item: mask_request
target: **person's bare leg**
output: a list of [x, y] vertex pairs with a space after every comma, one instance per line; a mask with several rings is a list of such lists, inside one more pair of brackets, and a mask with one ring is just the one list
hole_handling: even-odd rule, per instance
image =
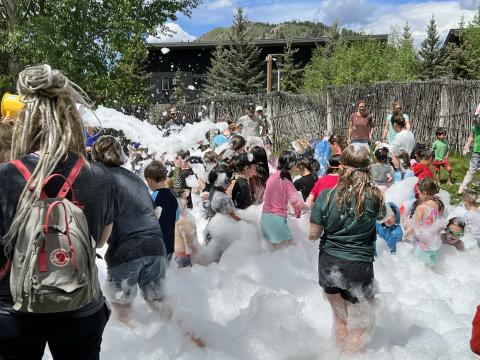
[[131, 303], [125, 304], [123, 304], [111, 302], [116, 318], [121, 322], [129, 326], [134, 328], [135, 324], [131, 317], [132, 308], [132, 304]]
[[373, 304], [373, 302], [366, 301], [358, 304], [347, 303], [348, 321], [347, 320], [348, 340], [345, 345], [344, 352], [351, 354], [361, 351], [370, 340], [373, 333], [375, 321], [375, 314]]
[[347, 325], [347, 320], [348, 314], [347, 309], [347, 305], [346, 301], [342, 298], [340, 294], [326, 294], [327, 299], [331, 307], [333, 315], [333, 328], [334, 336], [336, 343], [342, 351], [345, 347], [348, 334]]
[[272, 246], [273, 250], [280, 250], [289, 246], [293, 244], [293, 240], [286, 240], [288, 241], [283, 241], [283, 242], [278, 244], [272, 243]]
[[172, 318], [173, 312], [173, 307], [168, 300], [165, 300], [165, 298], [161, 298], [163, 299], [148, 300], [146, 301], [149, 306], [151, 310], [159, 314], [163, 320], [168, 321]]

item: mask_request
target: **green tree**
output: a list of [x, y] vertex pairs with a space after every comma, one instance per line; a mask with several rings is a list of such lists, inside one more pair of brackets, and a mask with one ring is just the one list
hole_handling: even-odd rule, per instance
[[459, 44], [452, 42], [448, 43], [446, 47], [443, 49], [442, 74], [454, 79], [469, 79], [471, 76], [470, 61], [468, 60], [466, 47], [465, 34], [466, 29], [465, 24], [464, 17], [462, 16], [459, 26], [458, 33]]
[[225, 79], [227, 86], [227, 91], [231, 93], [246, 94], [250, 94], [258, 92], [262, 87], [262, 81], [263, 75], [258, 62], [260, 55], [260, 50], [255, 44], [255, 37], [249, 22], [242, 8], [238, 8], [234, 18], [233, 24], [228, 34], [229, 45], [226, 47], [224, 55], [227, 62], [227, 66], [225, 70]]
[[225, 54], [225, 48], [223, 44], [219, 44], [216, 48], [212, 55], [211, 60], [211, 64], [207, 71], [204, 89], [205, 94], [208, 95], [213, 96], [225, 93], [228, 89], [228, 85], [226, 81], [226, 74], [228, 66], [227, 61]]
[[420, 64], [415, 49], [411, 29], [407, 21], [403, 28], [403, 31], [401, 36], [394, 30], [391, 34], [390, 49], [387, 49], [387, 56], [391, 57], [391, 65], [389, 68], [390, 79], [394, 81], [407, 81], [417, 79], [419, 76], [419, 70]]
[[129, 0], [96, 1], [88, 0], [44, 0], [40, 1], [18, 0], [1, 0], [0, 15], [0, 35], [4, 41], [0, 48], [0, 74], [4, 80], [6, 75], [12, 84], [18, 73], [24, 66], [39, 63], [48, 63], [61, 70], [73, 81], [82, 87], [91, 97], [102, 98], [104, 103], [109, 104], [121, 103], [127, 105], [145, 102], [144, 93], [148, 86], [148, 76], [143, 66], [146, 56], [147, 36], [156, 34], [158, 29], [170, 19], [175, 19], [178, 12], [189, 14], [190, 10], [198, 4], [199, 0], [151, 0], [147, 1]]
[[465, 45], [465, 52], [467, 59], [468, 65], [468, 69], [469, 77], [475, 79], [480, 79], [480, 5], [477, 12], [477, 13], [473, 20], [466, 28], [464, 33]]
[[280, 68], [281, 74], [281, 90], [287, 92], [294, 93], [298, 92], [299, 88], [299, 83], [301, 70], [300, 70], [298, 65], [294, 63], [294, 55], [299, 49], [292, 49], [292, 44], [289, 39], [284, 49], [284, 54], [282, 57], [282, 64]]
[[439, 68], [441, 64], [441, 57], [440, 40], [438, 31], [435, 19], [432, 14], [432, 16], [426, 31], [426, 38], [422, 41], [421, 46], [419, 50], [419, 55], [422, 62], [422, 76], [427, 79], [432, 79], [436, 77], [439, 72]]
[[185, 84], [185, 74], [178, 69], [177, 69], [175, 77], [175, 79], [173, 97], [175, 104], [184, 104], [186, 101], [186, 92], [187, 92]]

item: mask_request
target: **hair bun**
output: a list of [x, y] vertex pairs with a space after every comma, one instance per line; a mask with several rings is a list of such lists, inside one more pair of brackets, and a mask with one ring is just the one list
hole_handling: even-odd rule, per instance
[[50, 65], [45, 64], [26, 68], [19, 74], [19, 78], [17, 84], [17, 91], [22, 96], [33, 96], [37, 95], [47, 97], [54, 97], [59, 95], [66, 87], [68, 83], [68, 79], [58, 70], [52, 69]]

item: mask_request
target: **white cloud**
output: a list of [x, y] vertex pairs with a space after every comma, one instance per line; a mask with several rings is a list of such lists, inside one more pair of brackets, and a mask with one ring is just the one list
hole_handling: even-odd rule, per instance
[[479, 4], [480, 5], [478, 0], [461, 0], [460, 3], [460, 5], [462, 9], [472, 10], [476, 10], [479, 8]]
[[370, 23], [363, 26], [355, 25], [352, 27], [358, 30], [363, 30], [369, 33], [389, 33], [392, 26], [397, 26], [401, 28], [408, 21], [412, 30], [413, 36], [417, 45], [422, 41], [425, 36], [427, 26], [432, 15], [434, 16], [442, 42], [450, 29], [457, 28], [462, 16], [465, 16], [466, 21], [471, 20], [475, 14], [475, 10], [467, 10], [462, 8], [459, 2], [451, 1], [429, 1], [420, 3], [414, 2], [385, 6], [381, 6], [377, 11], [375, 16], [370, 17]]
[[332, 24], [337, 18], [340, 24], [349, 24], [353, 23], [358, 24], [368, 24], [372, 13], [376, 10], [376, 5], [369, 3], [365, 0], [345, 0], [341, 1], [335, 0], [327, 0], [322, 2], [320, 9], [317, 10], [316, 15], [319, 19], [321, 21], [327, 24]]
[[147, 38], [147, 42], [152, 44], [154, 43], [177, 42], [185, 41], [183, 42], [191, 41], [195, 41], [196, 37], [188, 33], [184, 30], [176, 23], [166, 23], [165, 25], [166, 29], [158, 29], [159, 35], [155, 36], [157, 37], [150, 36]]
[[207, 3], [206, 7], [211, 10], [219, 9], [228, 8], [233, 6], [233, 1], [231, 0], [215, 0]]

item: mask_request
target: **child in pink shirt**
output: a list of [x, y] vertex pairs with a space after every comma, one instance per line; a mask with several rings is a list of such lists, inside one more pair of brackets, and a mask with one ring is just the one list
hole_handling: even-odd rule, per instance
[[287, 207], [289, 203], [298, 211], [305, 208], [305, 204], [295, 188], [291, 178], [291, 174], [294, 170], [296, 162], [296, 154], [292, 151], [287, 150], [281, 153], [278, 161], [277, 172], [269, 177], [267, 181], [264, 197], [264, 203], [260, 226], [263, 238], [271, 242], [275, 249], [289, 245], [292, 241], [292, 235], [287, 224]]

